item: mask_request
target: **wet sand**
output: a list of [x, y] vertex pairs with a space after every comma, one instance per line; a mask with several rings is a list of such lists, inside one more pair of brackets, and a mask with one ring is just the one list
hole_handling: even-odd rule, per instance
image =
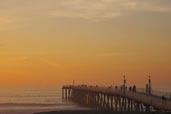
[[[50, 110], [46, 109], [1, 109], [0, 112], [0, 114], [32, 114], [40, 112], [43, 112], [54, 111], [51, 109], [52, 110], [48, 109]], [[54, 108], [54, 110], [55, 110], [55, 109]]]
[[[87, 111], [56, 111], [48, 112], [34, 113], [35, 114], [151, 114], [153, 113], [141, 112], [116, 112], [102, 111], [89, 111], [85, 110]], [[155, 114], [154, 112], [153, 114]]]

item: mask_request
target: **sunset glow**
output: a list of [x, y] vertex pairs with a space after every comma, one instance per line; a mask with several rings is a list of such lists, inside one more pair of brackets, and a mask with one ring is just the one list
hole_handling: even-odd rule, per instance
[[171, 74], [171, 6], [171, 0], [88, 0], [0, 0], [0, 86], [5, 87], [32, 87], [36, 86], [41, 87], [49, 87], [60, 86], [64, 84], [72, 84], [74, 79], [76, 84], [107, 85], [118, 84], [122, 83], [123, 75], [125, 75], [129, 83], [133, 83], [144, 87], [150, 74], [152, 77], [152, 83], [156, 86], [162, 85], [166, 87], [170, 86]]

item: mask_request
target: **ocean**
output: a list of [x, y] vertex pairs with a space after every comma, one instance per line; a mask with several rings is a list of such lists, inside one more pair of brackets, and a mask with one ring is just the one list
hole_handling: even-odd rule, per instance
[[26, 88], [8, 89], [0, 88], [0, 114], [31, 114], [35, 112], [49, 111], [72, 110], [88, 110], [88, 108], [84, 108], [70, 101], [66, 101], [62, 100], [62, 93], [61, 88]]
[[[18, 88], [12, 89], [6, 88], [0, 88], [0, 114], [32, 114], [36, 112], [57, 111], [66, 110], [89, 110], [88, 108], [82, 107], [70, 101], [66, 101], [62, 100], [62, 91], [60, 87], [58, 88]], [[171, 92], [170, 89], [155, 89], [159, 91], [164, 91], [164, 90], [170, 93]], [[161, 93], [159, 92], [155, 92], [160, 95]]]

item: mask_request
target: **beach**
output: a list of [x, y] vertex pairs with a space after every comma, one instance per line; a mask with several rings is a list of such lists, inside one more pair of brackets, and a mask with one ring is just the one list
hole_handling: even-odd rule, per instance
[[67, 110], [69, 111], [56, 111], [48, 112], [34, 113], [35, 114], [151, 114], [153, 113], [141, 112], [116, 112], [104, 111], [100, 111], [90, 110], [86, 111], [86, 110], [75, 111], [71, 111]]

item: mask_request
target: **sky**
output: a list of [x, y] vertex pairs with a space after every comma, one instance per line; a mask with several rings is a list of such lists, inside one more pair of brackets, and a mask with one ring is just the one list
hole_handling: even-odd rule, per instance
[[0, 0], [0, 87], [51, 87], [60, 86], [66, 84], [72, 84], [73, 80], [78, 84], [103, 85], [118, 85], [122, 83], [123, 75], [126, 75], [128, 85], [135, 84], [138, 86], [144, 87], [150, 74], [152, 78], [153, 86], [158, 87], [169, 87], [171, 79], [171, 17], [171, 0]]

